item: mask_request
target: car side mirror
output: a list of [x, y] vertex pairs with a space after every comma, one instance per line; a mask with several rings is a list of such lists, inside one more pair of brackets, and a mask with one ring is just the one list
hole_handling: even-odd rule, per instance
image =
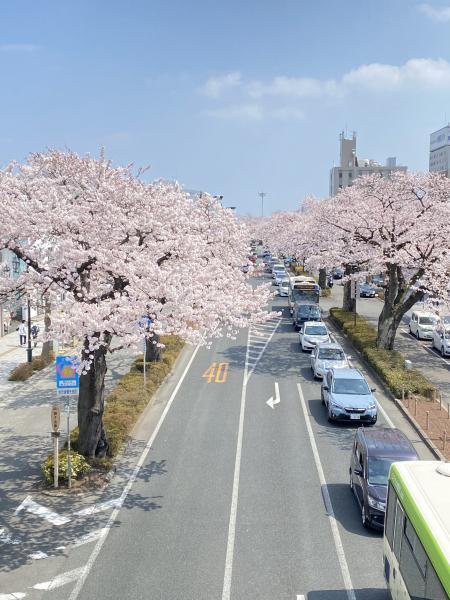
[[376, 388], [371, 388], [370, 391], [373, 392], [371, 393], [376, 392]]
[[360, 467], [354, 468], [354, 474], [358, 476], [363, 476], [363, 471], [361, 467], [359, 466]]
[[347, 355], [346, 359], [347, 357], [347, 360], [352, 360], [352, 356], [351, 355]]
[[325, 391], [329, 391], [329, 387], [327, 386], [323, 386], [323, 390]]

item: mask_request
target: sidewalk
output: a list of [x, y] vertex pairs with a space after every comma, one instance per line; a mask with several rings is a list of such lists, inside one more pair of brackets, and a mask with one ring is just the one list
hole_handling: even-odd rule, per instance
[[[27, 361], [26, 346], [20, 346], [19, 341], [19, 333], [15, 330], [0, 338], [0, 404], [2, 400], [2, 394], [5, 384], [9, 386], [8, 377], [13, 368], [19, 364]], [[42, 344], [40, 343], [37, 348], [34, 348], [34, 344], [32, 342], [33, 350], [33, 356], [40, 355]], [[37, 321], [35, 322], [43, 329], [43, 322]]]

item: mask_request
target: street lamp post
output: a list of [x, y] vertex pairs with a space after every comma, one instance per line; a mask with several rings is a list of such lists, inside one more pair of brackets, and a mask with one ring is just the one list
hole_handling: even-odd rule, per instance
[[27, 350], [27, 362], [30, 363], [32, 362], [32, 354], [31, 331], [31, 314], [30, 297], [28, 293], [27, 298], [27, 338], [28, 342], [26, 352]]
[[267, 194], [266, 192], [259, 192], [258, 194], [261, 198], [261, 217], [265, 216], [264, 215], [264, 197], [268, 195]]

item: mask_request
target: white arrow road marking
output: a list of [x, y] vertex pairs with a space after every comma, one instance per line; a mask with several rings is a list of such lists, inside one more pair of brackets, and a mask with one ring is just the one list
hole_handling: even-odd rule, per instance
[[65, 585], [74, 581], [78, 580], [84, 573], [85, 567], [80, 567], [67, 572], [61, 574], [52, 579], [52, 580], [36, 584], [31, 589], [44, 590], [49, 591]]
[[[16, 538], [10, 533], [8, 533], [4, 528], [0, 528], [0, 542], [3, 543], [7, 544], [16, 545], [20, 544], [20, 540]], [[0, 595], [0, 600], [1, 600], [1, 596]]]
[[120, 508], [123, 502], [120, 496], [119, 498], [112, 499], [101, 503], [95, 504], [85, 509], [73, 513], [74, 516], [87, 516], [93, 514], [95, 514], [99, 512], [104, 511], [110, 508]]
[[275, 399], [272, 397], [268, 398], [270, 399], [266, 401], [266, 404], [270, 406], [273, 410], [275, 405], [281, 402], [280, 401], [279, 387], [277, 382], [275, 382]]
[[14, 514], [17, 515], [21, 510], [25, 510], [41, 517], [48, 521], [54, 525], [63, 525], [69, 522], [70, 518], [61, 515], [38, 503], [33, 501], [31, 496], [27, 496], [23, 502], [19, 506], [16, 510]]

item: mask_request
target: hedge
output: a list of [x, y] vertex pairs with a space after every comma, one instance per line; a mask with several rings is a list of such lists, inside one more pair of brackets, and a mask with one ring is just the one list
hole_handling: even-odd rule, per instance
[[402, 389], [407, 392], [424, 396], [431, 399], [435, 398], [437, 391], [434, 385], [417, 369], [407, 370], [404, 365], [405, 360], [403, 355], [398, 351], [381, 349], [376, 346], [377, 330], [358, 314], [356, 316], [356, 328], [353, 312], [346, 312], [339, 308], [330, 308], [330, 318], [349, 338], [356, 349], [360, 351], [363, 357], [380, 377], [397, 399], [402, 397]]
[[31, 377], [35, 371], [39, 371], [50, 365], [54, 360], [54, 355], [50, 352], [50, 356], [47, 361], [41, 356], [37, 356], [33, 357], [31, 363], [27, 362], [17, 365], [11, 372], [8, 378], [9, 381], [25, 381]]

